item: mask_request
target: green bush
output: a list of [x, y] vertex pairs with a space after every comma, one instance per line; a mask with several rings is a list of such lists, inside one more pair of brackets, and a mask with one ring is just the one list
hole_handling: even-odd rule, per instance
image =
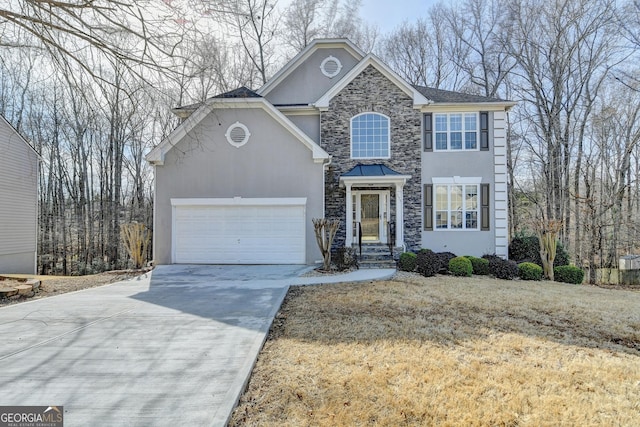
[[412, 252], [404, 252], [399, 256], [398, 266], [401, 271], [405, 271], [412, 272], [416, 270], [417, 260], [417, 255]]
[[455, 276], [464, 276], [471, 277], [473, 272], [473, 267], [471, 262], [468, 258], [460, 256], [462, 257], [457, 257], [453, 258], [449, 261], [448, 270]]
[[554, 281], [575, 284], [582, 284], [584, 277], [584, 272], [579, 268], [575, 266], [566, 265], [564, 266], [559, 266], [554, 268]]
[[489, 262], [487, 259], [470, 256], [466, 256], [470, 261], [472, 265], [473, 269], [473, 274], [480, 275], [489, 275]]
[[528, 262], [523, 262], [518, 265], [519, 277], [524, 280], [533, 280], [538, 281], [542, 279], [543, 273], [543, 269], [538, 265], [534, 263]]
[[422, 249], [417, 253], [416, 264], [416, 271], [422, 275], [426, 277], [430, 277], [435, 275], [439, 271], [440, 267], [439, 259], [436, 253], [428, 249]]
[[489, 272], [497, 278], [502, 279], [511, 280], [518, 277], [518, 266], [516, 262], [511, 260], [506, 260], [496, 255], [483, 255], [483, 258], [487, 259], [489, 263]]
[[[518, 233], [511, 241], [509, 245], [509, 258], [519, 263], [524, 262], [532, 262], [542, 267], [542, 262], [539, 251], [539, 240], [537, 236], [531, 235], [527, 235], [523, 233]], [[555, 267], [569, 264], [569, 254], [561, 243], [557, 241], [556, 256], [553, 263]]]

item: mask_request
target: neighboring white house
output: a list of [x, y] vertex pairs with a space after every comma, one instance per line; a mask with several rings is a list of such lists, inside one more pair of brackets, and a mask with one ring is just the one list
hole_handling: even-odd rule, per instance
[[37, 236], [37, 180], [39, 156], [29, 144], [7, 121], [4, 117], [0, 116], [0, 273], [25, 273], [32, 274], [36, 272]]

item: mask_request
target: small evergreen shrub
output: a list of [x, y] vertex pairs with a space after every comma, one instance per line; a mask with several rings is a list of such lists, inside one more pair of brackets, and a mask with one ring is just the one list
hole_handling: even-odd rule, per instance
[[554, 281], [575, 284], [582, 284], [584, 277], [584, 272], [579, 267], [568, 265], [563, 266], [559, 266], [554, 268]]
[[336, 266], [337, 270], [342, 271], [347, 270], [353, 268], [359, 268], [357, 253], [355, 248], [349, 247], [340, 247], [336, 249], [334, 254], [332, 254], [332, 259]]
[[543, 269], [539, 265], [529, 262], [524, 262], [519, 264], [518, 265], [519, 277], [524, 280], [533, 280], [538, 281], [542, 279], [543, 273]]
[[496, 255], [483, 255], [483, 258], [487, 259], [489, 263], [489, 272], [497, 278], [507, 280], [511, 280], [518, 277], [518, 266], [516, 262], [511, 260], [506, 260]]
[[417, 255], [412, 252], [405, 252], [400, 255], [398, 263], [398, 266], [401, 271], [405, 271], [412, 272], [416, 270], [417, 262]]
[[468, 258], [464, 257], [456, 257], [449, 260], [448, 270], [455, 276], [464, 276], [468, 277], [472, 276], [473, 271], [473, 267], [471, 262]]
[[439, 270], [439, 260], [437, 254], [432, 251], [428, 249], [422, 249], [417, 253], [416, 264], [416, 271], [422, 275], [426, 277], [430, 277], [435, 275]]
[[[538, 237], [534, 235], [527, 235], [523, 233], [518, 233], [511, 241], [509, 245], [509, 258], [519, 263], [524, 262], [532, 262], [542, 267], [542, 262], [539, 251], [540, 250]], [[554, 266], [569, 265], [569, 254], [561, 243], [557, 241], [556, 255], [554, 262]]]
[[436, 254], [439, 264], [438, 271], [444, 273], [448, 272], [449, 263], [452, 259], [456, 257], [456, 255], [450, 252], [440, 252]]
[[473, 274], [480, 275], [489, 275], [489, 262], [487, 259], [471, 256], [467, 256], [471, 263], [473, 268]]

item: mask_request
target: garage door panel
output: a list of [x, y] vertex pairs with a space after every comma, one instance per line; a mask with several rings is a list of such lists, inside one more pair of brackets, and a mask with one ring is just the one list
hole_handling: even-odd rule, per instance
[[238, 206], [208, 206], [174, 206], [174, 263], [266, 264], [285, 263], [305, 263], [305, 205], [268, 206], [263, 205], [255, 206], [248, 205]]

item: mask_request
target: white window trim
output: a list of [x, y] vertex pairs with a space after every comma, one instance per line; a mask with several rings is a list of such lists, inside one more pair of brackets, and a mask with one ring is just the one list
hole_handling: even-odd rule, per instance
[[[481, 209], [480, 204], [481, 190], [480, 185], [482, 182], [482, 177], [466, 177], [455, 176], [451, 177], [433, 177], [432, 182], [434, 186], [433, 191], [433, 231], [450, 232], [474, 232], [481, 231]], [[445, 228], [437, 228], [437, 212], [438, 212], [436, 200], [437, 193], [436, 186], [445, 186], [449, 187], [453, 185], [463, 185], [463, 191], [462, 228], [450, 228], [450, 224]], [[466, 186], [477, 186], [477, 207], [475, 211], [477, 214], [477, 228], [466, 228], [466, 215], [467, 209], [464, 208], [466, 204], [464, 195]], [[448, 217], [450, 220], [451, 208], [451, 193], [449, 188], [447, 194], [447, 207]]]
[[[457, 112], [437, 113], [432, 113], [432, 131], [433, 135], [432, 137], [433, 151], [442, 152], [469, 152], [480, 151], [480, 112], [467, 111], [465, 112], [455, 111]], [[450, 116], [454, 114], [462, 114], [463, 129], [460, 131], [463, 137], [461, 149], [450, 149], [451, 142]], [[469, 149], [465, 148], [465, 134], [466, 132], [464, 128], [465, 116], [473, 113], [476, 117], [476, 149]], [[447, 116], [447, 149], [441, 149], [437, 148], [437, 139], [436, 135], [444, 132], [438, 132], [436, 129], [436, 116]]]
[[[371, 111], [360, 113], [350, 118], [350, 158], [356, 160], [379, 159], [391, 159], [391, 122], [390, 117], [382, 113]], [[353, 120], [365, 114], [374, 114], [379, 115], [387, 119], [388, 123], [388, 129], [389, 133], [388, 138], [388, 156], [362, 157], [354, 157], [353, 142]]]

